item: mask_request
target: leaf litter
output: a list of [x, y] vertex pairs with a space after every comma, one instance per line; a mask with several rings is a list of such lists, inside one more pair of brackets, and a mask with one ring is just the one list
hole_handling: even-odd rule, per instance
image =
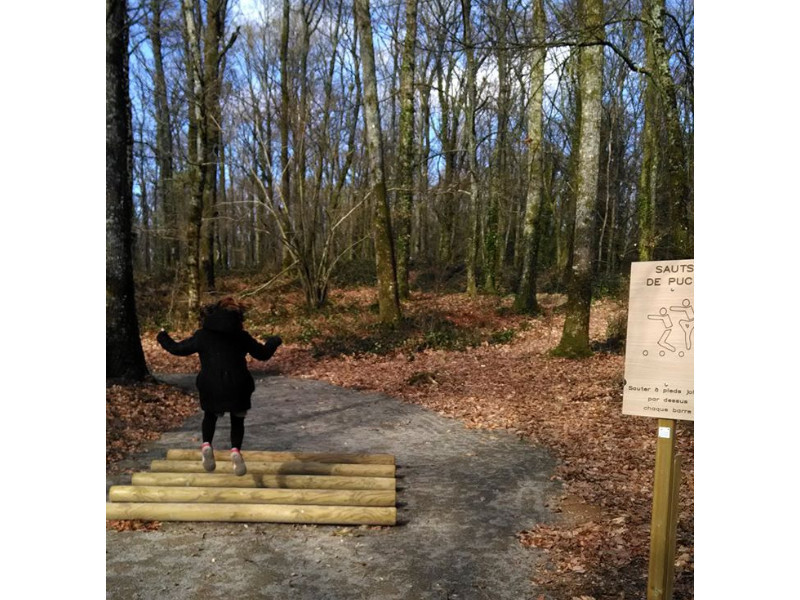
[[[531, 443], [549, 448], [559, 460], [553, 477], [563, 483], [564, 495], [553, 508], [559, 519], [518, 533], [520, 544], [540, 549], [546, 558], [531, 578], [555, 597], [612, 599], [644, 597], [646, 585], [657, 420], [622, 414], [623, 353], [600, 351], [580, 360], [551, 357], [550, 351], [558, 344], [563, 326], [563, 295], [540, 295], [541, 315], [530, 317], [513, 313], [510, 297], [415, 293], [404, 306], [404, 315], [419, 329], [396, 337], [392, 346], [341, 346], [340, 352], [317, 352], [322, 344], [346, 333], [379, 341], [374, 289], [362, 288], [332, 292], [330, 308], [315, 315], [304, 310], [299, 295], [285, 292], [279, 305], [274, 300], [252, 301], [245, 326], [256, 336], [281, 335], [286, 343], [268, 363], [250, 361], [252, 371], [327, 381], [343, 387], [381, 392], [423, 406], [470, 428], [506, 430]], [[122, 457], [199, 410], [195, 398], [168, 386], [109, 387], [107, 391], [107, 466], [110, 470]], [[683, 458], [673, 597], [677, 600], [693, 599], [694, 543], [694, 430], [692, 422], [677, 422], [676, 450]], [[199, 362], [173, 357], [159, 348], [152, 330], [141, 337], [150, 370], [159, 373], [185, 373], [199, 368]], [[607, 347], [609, 324], [625, 311], [624, 303], [607, 298], [593, 302], [589, 336], [596, 348]], [[190, 335], [189, 330], [175, 333], [175, 338]], [[164, 411], [154, 411], [162, 402]]]

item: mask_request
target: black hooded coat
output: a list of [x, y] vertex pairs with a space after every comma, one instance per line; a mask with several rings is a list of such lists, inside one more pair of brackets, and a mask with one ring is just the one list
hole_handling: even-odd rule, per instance
[[255, 386], [253, 378], [247, 367], [246, 354], [250, 354], [255, 359], [265, 361], [272, 357], [282, 340], [276, 336], [268, 338], [264, 344], [260, 343], [242, 328], [242, 314], [231, 310], [219, 309], [204, 317], [201, 328], [190, 337], [180, 342], [174, 341], [166, 331], [161, 331], [156, 339], [164, 349], [173, 355], [184, 356], [199, 353], [201, 367], [196, 380], [202, 411], [218, 413], [247, 411], [251, 408], [251, 396]]

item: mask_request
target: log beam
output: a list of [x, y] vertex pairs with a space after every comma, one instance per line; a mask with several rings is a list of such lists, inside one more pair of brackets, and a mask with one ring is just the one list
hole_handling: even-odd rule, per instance
[[[247, 470], [250, 474], [322, 475], [356, 476], [361, 477], [395, 477], [395, 466], [386, 464], [349, 464], [294, 461], [288, 462], [265, 462], [246, 460]], [[186, 460], [152, 460], [150, 470], [154, 472], [164, 472], [201, 473], [205, 472], [200, 461]], [[223, 469], [230, 462], [227, 460], [217, 465], [217, 469]]]
[[109, 488], [109, 501], [117, 502], [193, 503], [220, 503], [306, 505], [337, 506], [394, 506], [396, 502], [396, 490], [342, 490], [239, 488], [144, 486], [119, 486]]
[[232, 522], [259, 522], [342, 525], [396, 525], [396, 509], [392, 507], [359, 507], [303, 505], [251, 504], [173, 503], [132, 503], [110, 502], [106, 504], [106, 519], [117, 520], [126, 520], [135, 519], [165, 521], [209, 521]]
[[[242, 450], [242, 456], [246, 461], [281, 462], [299, 461], [324, 463], [367, 464], [395, 464], [395, 456], [388, 454], [331, 453], [309, 452], [259, 451], [252, 451]], [[166, 459], [171, 460], [201, 460], [201, 454], [199, 450], [189, 449], [168, 449]], [[230, 456], [229, 452], [225, 450], [215, 450], [215, 459], [220, 460], [229, 460]]]
[[309, 475], [276, 475], [248, 474], [240, 476], [217, 473], [160, 473], [141, 472], [132, 474], [132, 485], [139, 485], [202, 487], [230, 487], [312, 489], [388, 490], [395, 490], [397, 481], [393, 478], [381, 477], [323, 476]]

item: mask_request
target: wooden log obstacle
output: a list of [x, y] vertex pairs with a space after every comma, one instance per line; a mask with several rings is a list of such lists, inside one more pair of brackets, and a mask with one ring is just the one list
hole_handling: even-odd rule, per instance
[[396, 525], [396, 485], [394, 456], [386, 454], [361, 454], [242, 451], [248, 474], [236, 477], [230, 470], [229, 452], [215, 451], [217, 466], [213, 474], [203, 471], [199, 450], [170, 449], [165, 460], [152, 460], [149, 472], [133, 473], [130, 485], [110, 486], [105, 519], [118, 520], [135, 519], [169, 521], [267, 522], [280, 523], [354, 525]]

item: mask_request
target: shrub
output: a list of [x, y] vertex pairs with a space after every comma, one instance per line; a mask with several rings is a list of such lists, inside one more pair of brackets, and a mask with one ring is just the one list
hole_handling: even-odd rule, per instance
[[516, 335], [516, 331], [513, 329], [504, 329], [502, 330], [493, 332], [490, 336], [488, 340], [490, 344], [505, 344], [510, 342], [514, 339]]

